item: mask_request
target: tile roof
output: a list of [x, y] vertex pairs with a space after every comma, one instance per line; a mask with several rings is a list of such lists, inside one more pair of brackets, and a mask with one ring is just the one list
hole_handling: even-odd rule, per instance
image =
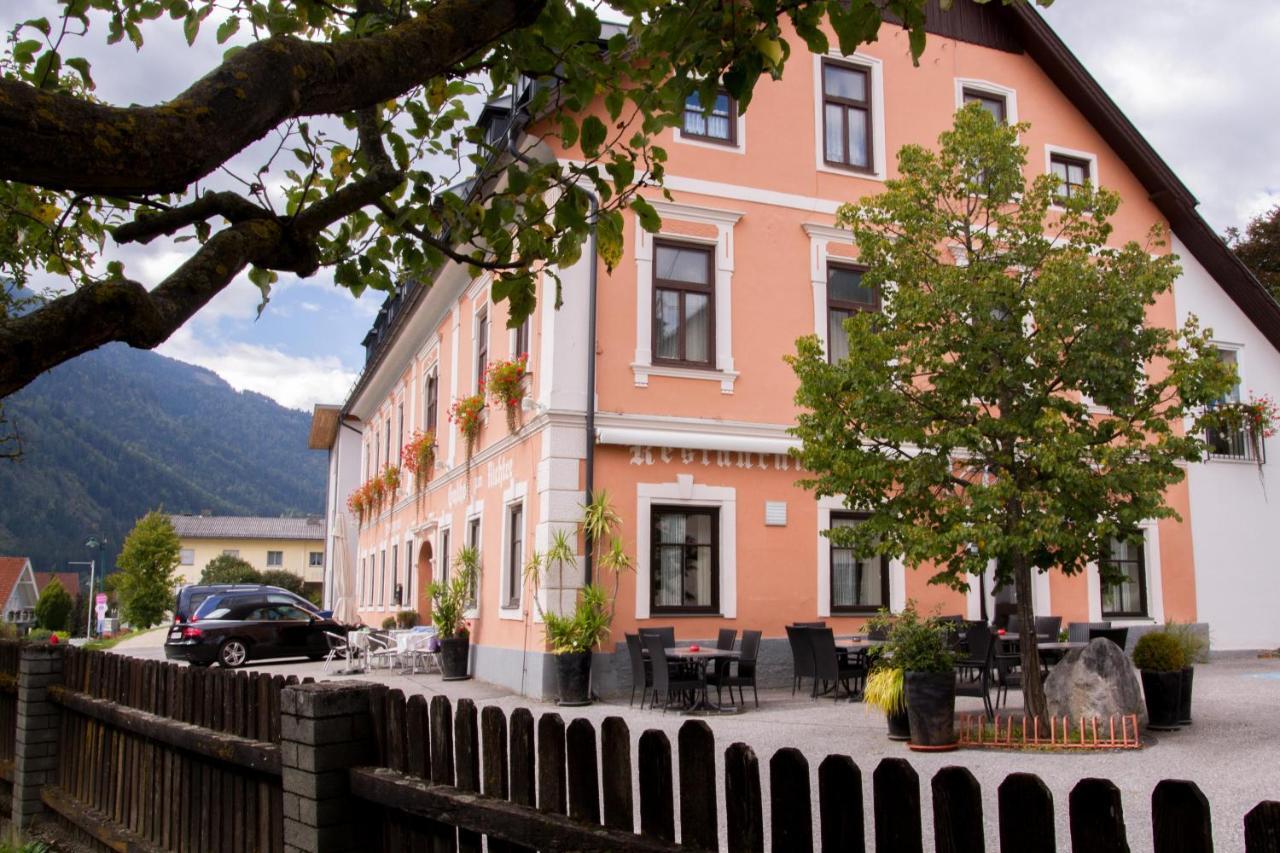
[[317, 540], [324, 539], [324, 524], [320, 518], [291, 518], [169, 515], [179, 537], [183, 539], [205, 539], [228, 538], [261, 539]]
[[24, 568], [30, 561], [25, 557], [0, 556], [0, 606], [8, 600]]
[[46, 585], [55, 577], [59, 580], [62, 586], [73, 599], [80, 593], [80, 575], [76, 572], [33, 572], [38, 592], [43, 592]]

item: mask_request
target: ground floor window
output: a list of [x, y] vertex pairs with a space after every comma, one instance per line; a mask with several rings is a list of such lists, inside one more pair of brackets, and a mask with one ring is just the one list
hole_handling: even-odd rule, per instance
[[1146, 583], [1145, 550], [1142, 540], [1124, 540], [1112, 539], [1109, 555], [1100, 563], [1100, 571], [1103, 579], [1102, 592], [1102, 617], [1146, 617], [1148, 613]]
[[509, 608], [519, 607], [523, 583], [522, 571], [523, 559], [523, 504], [514, 504], [508, 508], [508, 539], [509, 551], [507, 555], [507, 575], [503, 606]]
[[317, 551], [309, 552], [309, 567], [322, 567], [324, 563], [324, 556], [323, 552]]
[[653, 612], [717, 612], [719, 608], [718, 555], [719, 508], [654, 506], [651, 511], [652, 533], [652, 558], [651, 607]]
[[[831, 592], [831, 612], [875, 612], [889, 603], [889, 561], [885, 555], [860, 555], [853, 549], [830, 542]], [[863, 522], [865, 517], [854, 514], [833, 514], [831, 520], [832, 528], [853, 527]]]
[[267, 553], [267, 558], [266, 562], [268, 567], [281, 567], [283, 564], [283, 551], [268, 551]]

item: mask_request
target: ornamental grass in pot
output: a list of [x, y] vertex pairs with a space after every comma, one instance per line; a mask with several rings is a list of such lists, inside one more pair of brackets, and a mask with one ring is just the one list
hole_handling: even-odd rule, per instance
[[457, 569], [453, 576], [446, 581], [435, 581], [428, 588], [432, 599], [432, 618], [440, 644], [440, 662], [443, 680], [449, 681], [469, 679], [469, 628], [465, 620], [465, 610], [473, 595], [478, 556], [473, 548], [463, 547], [453, 560]]
[[1148, 713], [1148, 727], [1155, 730], [1176, 730], [1180, 727], [1179, 722], [1182, 694], [1183, 672], [1187, 663], [1182, 645], [1174, 635], [1166, 631], [1159, 630], [1145, 634], [1137, 641], [1132, 655], [1134, 664], [1139, 669]]
[[889, 740], [905, 741], [910, 738], [910, 727], [905, 695], [904, 673], [902, 669], [886, 664], [873, 665], [868, 675], [863, 696], [866, 706], [877, 709], [884, 713], [887, 721]]
[[1192, 697], [1195, 668], [1193, 664], [1207, 660], [1208, 641], [1204, 635], [1196, 631], [1192, 624], [1169, 621], [1164, 630], [1178, 641], [1183, 650], [1185, 664], [1182, 673], [1178, 717], [1178, 722], [1182, 725], [1190, 725], [1192, 721]]
[[940, 751], [956, 749], [958, 743], [954, 726], [955, 704], [955, 656], [950, 647], [949, 638], [951, 626], [935, 616], [922, 619], [913, 600], [908, 602], [902, 612], [892, 620], [883, 652], [896, 668], [903, 670], [904, 690], [910, 729], [910, 748], [919, 751]]

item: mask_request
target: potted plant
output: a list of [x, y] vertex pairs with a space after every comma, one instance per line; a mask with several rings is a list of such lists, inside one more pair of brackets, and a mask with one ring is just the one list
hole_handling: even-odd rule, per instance
[[1139, 669], [1148, 713], [1148, 726], [1155, 730], [1178, 730], [1183, 674], [1186, 662], [1183, 646], [1174, 635], [1166, 631], [1153, 631], [1140, 637], [1135, 645], [1132, 657], [1135, 666]]
[[416, 626], [419, 621], [419, 613], [415, 610], [402, 610], [397, 613], [395, 617], [397, 627], [401, 629], [410, 629]]
[[955, 656], [949, 645], [950, 626], [936, 617], [921, 618], [913, 601], [908, 601], [906, 607], [892, 622], [883, 651], [904, 674], [904, 691], [910, 727], [910, 748], [919, 751], [939, 751], [956, 749], [958, 743], [954, 723], [955, 699]]
[[366, 485], [369, 490], [370, 505], [375, 509], [374, 517], [381, 512], [386, 491], [384, 478], [376, 473]]
[[358, 519], [358, 523], [362, 525], [364, 520], [365, 506], [365, 489], [363, 485], [353, 491], [349, 497], [347, 503], [349, 511], [356, 515]]
[[473, 548], [463, 547], [453, 561], [458, 570], [445, 582], [435, 581], [428, 587], [432, 600], [432, 617], [440, 644], [440, 660], [443, 680], [450, 681], [468, 679], [469, 653], [469, 629], [464, 617], [466, 606], [473, 593], [473, 582], [478, 556]]
[[383, 470], [382, 478], [385, 490], [391, 498], [391, 502], [394, 506], [395, 497], [401, 483], [399, 466], [389, 465]]
[[413, 431], [409, 441], [402, 449], [401, 459], [403, 468], [414, 474], [416, 487], [420, 492], [430, 480], [435, 465], [436, 451], [436, 437], [434, 431]]
[[449, 412], [449, 417], [458, 427], [465, 441], [466, 493], [470, 495], [470, 467], [475, 448], [483, 423], [482, 417], [485, 405], [483, 382], [478, 393], [456, 399]]
[[513, 433], [517, 430], [521, 404], [526, 394], [524, 379], [527, 374], [527, 355], [521, 355], [510, 360], [493, 362], [488, 369], [485, 384], [489, 396], [492, 402], [505, 411], [509, 431]]
[[864, 695], [864, 702], [868, 707], [877, 708], [885, 714], [888, 727], [888, 736], [890, 740], [905, 741], [910, 738], [910, 727], [906, 704], [904, 684], [904, 673], [901, 668], [884, 663], [874, 663], [868, 675]]
[[1208, 644], [1206, 638], [1195, 630], [1191, 624], [1170, 621], [1164, 629], [1177, 640], [1183, 651], [1185, 665], [1181, 673], [1182, 677], [1179, 702], [1178, 721], [1180, 725], [1190, 725], [1192, 721], [1191, 713], [1195, 663], [1204, 661]]

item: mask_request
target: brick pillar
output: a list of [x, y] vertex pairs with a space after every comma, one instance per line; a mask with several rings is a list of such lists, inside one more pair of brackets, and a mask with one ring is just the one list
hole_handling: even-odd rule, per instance
[[43, 808], [40, 795], [42, 786], [54, 783], [57, 764], [57, 743], [59, 728], [59, 708], [48, 699], [48, 685], [62, 683], [63, 647], [46, 644], [24, 644], [20, 651], [18, 682], [17, 723], [12, 804], [12, 820], [20, 828], [28, 827]]
[[284, 688], [281, 699], [281, 712], [284, 836], [286, 853], [343, 853], [365, 848], [369, 842], [355, 831], [360, 817], [370, 812], [360, 809], [350, 794], [348, 768], [373, 764], [375, 752], [370, 711], [371, 688], [367, 684], [322, 682]]

